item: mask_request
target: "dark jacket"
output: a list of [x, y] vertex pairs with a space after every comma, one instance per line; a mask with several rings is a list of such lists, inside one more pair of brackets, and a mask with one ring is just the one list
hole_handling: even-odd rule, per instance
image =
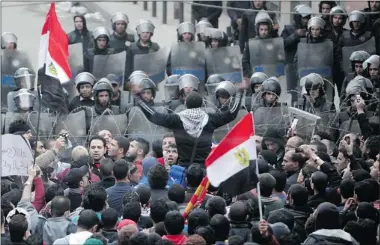
[[326, 193], [322, 193], [320, 194], [316, 194], [310, 197], [307, 203], [307, 207], [308, 206], [311, 208], [316, 209], [318, 206], [320, 204], [324, 202], [325, 202], [329, 201], [327, 199]]
[[135, 42], [134, 37], [134, 35], [126, 32], [123, 35], [119, 36], [114, 31], [111, 35], [109, 44], [111, 48], [113, 48], [116, 54], [117, 53], [122, 52], [128, 49], [128, 44], [127, 46], [126, 42], [130, 42], [131, 43]]
[[285, 209], [293, 214], [295, 221], [293, 229], [293, 232], [297, 234], [300, 238], [301, 241], [303, 241], [307, 238], [305, 227], [306, 222], [309, 217], [313, 212], [313, 211], [310, 207], [306, 206], [299, 206], [287, 205], [286, 204]]
[[67, 196], [70, 201], [70, 212], [72, 212], [76, 209], [81, 206], [82, 200], [82, 194], [78, 191], [75, 189], [69, 189], [69, 192]]
[[101, 181], [96, 183], [96, 184], [105, 188], [106, 189], [111, 187], [115, 185], [115, 181], [116, 181], [114, 177], [110, 176], [110, 177], [101, 178], [103, 179]]
[[44, 244], [49, 245], [53, 245], [54, 241], [72, 233], [76, 232], [77, 228], [75, 224], [71, 222], [71, 220], [65, 217], [58, 217], [50, 218], [46, 219], [45, 217], [39, 215], [38, 220], [38, 224], [37, 222], [35, 233], [41, 235], [43, 239]]
[[108, 203], [110, 208], [114, 208], [120, 214], [122, 214], [122, 210], [123, 198], [125, 194], [132, 191], [132, 188], [129, 183], [119, 182], [120, 183], [115, 183], [115, 185], [107, 189], [106, 190], [106, 191], [108, 195], [108, 199], [107, 197]]
[[70, 112], [71, 112], [77, 108], [80, 107], [84, 106], [86, 107], [90, 107], [94, 106], [95, 103], [94, 100], [90, 99], [81, 99], [80, 95], [76, 96], [70, 101], [68, 108]]
[[75, 19], [75, 18], [79, 17], [82, 19], [83, 23], [83, 30], [84, 31], [80, 32], [77, 30], [71, 31], [73, 32], [68, 33], [69, 45], [78, 43], [82, 42], [83, 48], [83, 53], [85, 53], [89, 48], [93, 48], [94, 44], [93, 37], [92, 39], [92, 34], [87, 28], [87, 24], [86, 20], [84, 16], [78, 15], [80, 16], [74, 16], [74, 21]]
[[352, 31], [351, 30], [347, 30], [343, 32], [342, 37], [340, 42], [341, 42], [340, 46], [344, 47], [351, 46], [356, 46], [366, 42], [372, 37], [372, 33], [369, 31], [363, 31], [361, 32], [357, 35], [353, 35]]
[[103, 229], [101, 232], [102, 235], [108, 240], [108, 244], [113, 243], [111, 242], [117, 241], [118, 238], [117, 231], [116, 229], [112, 229], [108, 230], [107, 229]]
[[158, 44], [159, 43], [149, 41], [149, 45], [145, 47], [144, 45], [143, 47], [138, 39], [136, 42], [131, 44], [130, 49], [133, 56], [135, 55], [152, 53], [157, 51], [161, 48], [160, 47]]
[[150, 107], [137, 96], [136, 99], [147, 119], [153, 123], [170, 129], [173, 131], [177, 143], [179, 158], [179, 165], [187, 168], [190, 164], [191, 156], [196, 142], [196, 149], [193, 162], [202, 164], [203, 165], [211, 150], [212, 141], [212, 137], [214, 130], [232, 121], [236, 118], [241, 102], [241, 92], [239, 92], [235, 99], [235, 103], [231, 110], [228, 110], [221, 113], [208, 113], [209, 119], [207, 123], [204, 127], [199, 138], [194, 138], [189, 135], [184, 128], [181, 120], [179, 114], [165, 114], [159, 113]]
[[151, 200], [152, 202], [161, 198], [167, 198], [168, 193], [166, 189], [151, 189]]
[[93, 73], [93, 69], [94, 57], [96, 55], [110, 55], [115, 53], [114, 50], [115, 49], [109, 48], [101, 49], [95, 48], [91, 48], [87, 50], [84, 55], [84, 71], [86, 72]]
[[[213, 25], [214, 28], [218, 28], [218, 19], [220, 16], [223, 10], [222, 8], [217, 8], [198, 6], [192, 5], [192, 15], [195, 20], [198, 21], [203, 18], [207, 18], [209, 22]], [[222, 7], [222, 1], [193, 1], [194, 3], [218, 6]]]
[[363, 11], [364, 13], [368, 13], [379, 12], [376, 14], [366, 14], [367, 19], [366, 24], [366, 30], [369, 31], [370, 31], [374, 30], [374, 26], [376, 21], [380, 20], [380, 11], [378, 10], [371, 10], [371, 9], [369, 5], [367, 9], [366, 7]]
[[251, 227], [250, 223], [239, 223], [231, 221], [230, 220], [231, 228], [229, 234], [229, 236], [237, 235], [243, 238], [245, 242], [247, 242], [251, 241]]
[[348, 233], [340, 229], [326, 230], [328, 229], [321, 229], [314, 232], [308, 236], [303, 245], [359, 245], [359, 243]]
[[296, 32], [297, 28], [295, 24], [291, 25], [285, 25], [281, 35], [284, 41], [285, 56], [286, 62], [287, 64], [291, 64], [297, 51], [298, 44], [300, 41], [300, 37]]

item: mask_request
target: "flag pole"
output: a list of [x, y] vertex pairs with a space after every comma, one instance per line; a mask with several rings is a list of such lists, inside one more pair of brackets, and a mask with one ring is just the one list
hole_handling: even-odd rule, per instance
[[[262, 204], [261, 197], [260, 184], [259, 171], [257, 157], [256, 155], [256, 164], [255, 171], [258, 178], [258, 181], [256, 189], [257, 191], [258, 203], [259, 209], [260, 221], [263, 220]], [[253, 112], [250, 112], [252, 117], [252, 119], [254, 119], [253, 114]], [[253, 127], [254, 133], [255, 131], [255, 127], [254, 129]], [[253, 126], [254, 127], [254, 123]]]

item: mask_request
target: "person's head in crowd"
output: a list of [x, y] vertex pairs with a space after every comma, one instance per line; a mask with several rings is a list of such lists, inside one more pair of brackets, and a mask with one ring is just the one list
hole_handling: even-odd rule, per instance
[[[190, 235], [187, 239], [185, 245], [206, 245], [206, 242], [204, 238], [199, 235], [193, 234], [195, 235]], [[229, 244], [231, 244], [230, 242]]]
[[228, 217], [232, 224], [233, 223], [241, 223], [239, 224], [246, 222], [248, 217], [246, 204], [245, 203], [241, 201], [236, 201], [238, 202], [234, 202], [230, 207], [229, 214], [228, 212]]
[[300, 207], [306, 206], [307, 204], [309, 193], [306, 187], [303, 186], [299, 184], [295, 184], [290, 187], [288, 194], [289, 199], [289, 203], [291, 206]]
[[155, 232], [161, 236], [167, 235], [166, 228], [165, 230], [164, 222], [162, 221], [157, 223], [154, 226], [154, 232]]
[[367, 245], [376, 244], [376, 238], [377, 228], [376, 224], [373, 220], [367, 219], [361, 219], [363, 220], [354, 221], [350, 221], [345, 225], [344, 230], [345, 231], [349, 233], [360, 245]]
[[205, 226], [209, 225], [209, 217], [207, 212], [203, 209], [199, 208], [194, 208], [190, 213], [188, 217], [188, 234], [190, 235], [195, 234], [196, 228], [200, 226]]
[[230, 229], [230, 223], [229, 221], [224, 215], [220, 214], [215, 214], [210, 220], [210, 227], [215, 231], [214, 236], [215, 241], [223, 241], [227, 240], [229, 235]]
[[377, 157], [377, 159], [370, 168], [370, 174], [373, 179], [380, 183], [380, 154], [378, 154]]
[[138, 193], [134, 190], [126, 193], [125, 194], [123, 198], [123, 206], [124, 206], [129, 203], [134, 202], [140, 202], [140, 197]]
[[82, 156], [77, 159], [78, 160], [72, 161], [70, 168], [72, 168], [70, 169], [85, 167], [89, 168], [91, 163], [91, 158], [88, 156]]
[[173, 133], [169, 133], [165, 135], [164, 135], [162, 139], [162, 151], [165, 151], [167, 147], [171, 144], [177, 145], [176, 144], [175, 137]]
[[[252, 197], [245, 201], [246, 209], [248, 217], [247, 221], [248, 220], [251, 221], [255, 220], [259, 220], [260, 217], [259, 202], [257, 197]], [[261, 203], [262, 209], [263, 214], [265, 210], [265, 209], [264, 205]]]
[[157, 140], [156, 140], [152, 142], [152, 147], [151, 151], [150, 156], [157, 158], [159, 158], [163, 157], [162, 142], [163, 141]]
[[[124, 219], [120, 221], [117, 226], [117, 230], [120, 231], [127, 226], [134, 226], [136, 227], [136, 231], [138, 231], [137, 228], [137, 223], [131, 220], [127, 219]], [[131, 234], [135, 233], [133, 232], [129, 234], [129, 238], [131, 235]]]
[[205, 174], [204, 170], [203, 170], [199, 164], [191, 164], [188, 168], [186, 172], [186, 182], [188, 187], [197, 188], [200, 184]]
[[371, 135], [365, 142], [362, 150], [363, 154], [363, 158], [366, 160], [369, 159], [376, 160], [378, 155], [380, 151], [380, 136], [378, 135]]
[[265, 133], [262, 140], [262, 146], [263, 150], [268, 150], [276, 154], [276, 155], [283, 151], [285, 146], [285, 142], [282, 136], [277, 130], [276, 128], [269, 128]]
[[117, 136], [111, 140], [109, 144], [108, 151], [108, 156], [112, 158], [114, 161], [122, 159], [124, 159], [129, 148], [129, 140], [126, 138], [122, 136]]
[[275, 178], [276, 182], [276, 184], [274, 190], [275, 193], [282, 193], [284, 191], [286, 184], [286, 175], [285, 173], [278, 170], [271, 170], [269, 173]]
[[287, 152], [291, 150], [294, 150], [304, 144], [304, 140], [301, 137], [297, 136], [292, 136], [294, 137], [290, 137], [287, 141], [285, 147], [285, 152]]
[[108, 243], [108, 242], [107, 238], [102, 235], [103, 234], [96, 233], [92, 235], [84, 242], [84, 244], [82, 245], [107, 245]]
[[280, 245], [301, 245], [301, 240], [298, 234], [293, 233], [289, 233], [291, 234], [281, 236], [277, 241], [278, 241]]
[[352, 178], [357, 182], [364, 181], [362, 180], [370, 179], [371, 177], [370, 173], [363, 169], [359, 169], [352, 171]]
[[[46, 148], [45, 150], [43, 143], [41, 141], [37, 141], [33, 139], [31, 139], [30, 141], [29, 139], [30, 146], [32, 150], [36, 156], [37, 157], [42, 154], [46, 152]], [[35, 153], [34, 151], [35, 148]]]
[[21, 135], [25, 140], [29, 140], [33, 137], [31, 129], [27, 122], [23, 120], [16, 120], [12, 122], [11, 122], [9, 126], [8, 133], [10, 134]]
[[[131, 235], [129, 232], [126, 226], [125, 226], [118, 231], [117, 236], [117, 244], [120, 245], [130, 245], [130, 237], [131, 237], [133, 233]], [[137, 226], [136, 228], [136, 232], [138, 232]]]
[[291, 230], [289, 229], [287, 225], [281, 222], [277, 222], [269, 225], [272, 231], [273, 235], [276, 240], [278, 240], [283, 236], [291, 234]]
[[232, 235], [234, 236], [230, 236], [228, 239], [228, 245], [244, 245], [245, 241], [244, 240], [241, 236], [237, 235]]
[[350, 163], [350, 157], [347, 152], [345, 148], [340, 147], [338, 150], [338, 155], [336, 161], [336, 168], [339, 174], [341, 174], [347, 167]]
[[133, 245], [147, 245], [149, 241], [148, 242], [148, 238], [147, 234], [146, 234], [142, 232], [136, 232], [138, 233], [134, 233], [130, 238], [130, 244]]
[[6, 200], [11, 202], [13, 206], [17, 206], [22, 197], [22, 193], [20, 189], [16, 188], [14, 188], [2, 195], [2, 199]]
[[324, 229], [340, 229], [340, 215], [339, 211], [335, 205], [331, 203], [327, 202], [322, 202], [324, 203], [319, 204], [315, 212], [314, 211], [315, 219], [315, 230]]
[[216, 214], [220, 214], [225, 215], [226, 213], [226, 204], [225, 200], [221, 197], [217, 196], [214, 196], [207, 200], [205, 209], [206, 209], [210, 218], [214, 216]]
[[141, 208], [140, 203], [135, 201], [136, 202], [130, 202], [126, 204], [123, 208], [123, 219], [128, 219], [132, 220], [137, 223], [139, 222], [141, 214]]
[[201, 226], [196, 229], [195, 234], [199, 235], [205, 240], [207, 245], [211, 245], [214, 244], [214, 237], [215, 231], [209, 226]]
[[349, 178], [347, 178], [341, 181], [339, 188], [339, 192], [341, 196], [342, 202], [343, 204], [348, 198], [352, 198], [354, 196], [354, 192], [355, 184], [356, 183], [353, 179]]
[[310, 164], [306, 164], [302, 169], [298, 177], [297, 182], [301, 184], [304, 184], [307, 189], [309, 190], [310, 194], [313, 194], [313, 191], [311, 187], [310, 182], [311, 177], [314, 172], [318, 171], [318, 170], [315, 166]]
[[305, 228], [306, 234], [309, 235], [315, 231], [316, 231], [316, 229], [315, 225], [316, 217], [313, 213], [312, 216], [311, 214], [307, 220], [306, 219]]
[[148, 241], [149, 241], [148, 245], [155, 245], [158, 241], [162, 240], [161, 236], [156, 233], [149, 233], [148, 236]]
[[48, 150], [50, 150], [55, 147], [54, 146], [55, 140], [53, 139], [48, 139], [46, 140], [45, 140], [43, 144], [45, 149]]
[[177, 203], [173, 201], [169, 200], [166, 201], [166, 202], [168, 206], [170, 212], [171, 211], [179, 211], [179, 207]]
[[104, 156], [107, 150], [107, 146], [106, 141], [105, 139], [99, 136], [95, 136], [91, 138], [89, 142], [89, 151], [90, 155], [96, 164], [97, 163], [104, 157]]
[[269, 197], [271, 196], [276, 185], [276, 180], [272, 175], [268, 173], [264, 173], [259, 176], [259, 180], [261, 195], [263, 197]]
[[38, 234], [31, 234], [26, 240], [26, 244], [31, 245], [41, 245], [45, 244], [43, 242], [43, 237]]
[[168, 206], [165, 200], [163, 199], [159, 199], [153, 201], [150, 206], [150, 216], [153, 222], [156, 224], [160, 222], [164, 221], [165, 216], [166, 214], [169, 210]]
[[321, 139], [321, 143], [322, 143], [326, 146], [327, 150], [327, 154], [331, 157], [336, 158], [338, 153], [338, 149], [337, 148], [333, 141], [327, 139], [323, 139], [322, 141]]
[[116, 180], [116, 182], [124, 182], [129, 183], [128, 176], [129, 171], [129, 167], [127, 161], [123, 159], [115, 161], [113, 168], [113, 174]]
[[102, 211], [106, 208], [107, 204], [107, 194], [105, 188], [99, 185], [93, 184], [92, 183], [85, 191], [83, 196], [83, 200], [82, 204], [84, 209], [90, 209], [96, 212], [100, 212]]
[[176, 145], [174, 144], [169, 144], [165, 149], [163, 152], [164, 162], [165, 160], [165, 165], [170, 165], [168, 166], [175, 165], [177, 163], [178, 157], [178, 150]]
[[131, 141], [130, 140], [129, 148], [126, 155], [129, 160], [133, 162], [136, 161], [142, 161], [149, 151], [149, 142], [146, 140], [142, 138], [137, 138]]
[[102, 130], [98, 132], [98, 136], [99, 136], [105, 139], [107, 145], [111, 142], [112, 138], [112, 133], [108, 130]]
[[327, 191], [326, 190], [328, 183], [328, 177], [324, 172], [320, 171], [316, 171], [311, 175], [310, 182], [311, 187], [314, 192], [314, 194], [323, 194]]
[[278, 209], [280, 210], [275, 210], [271, 212], [270, 213], [267, 220], [269, 222], [267, 223], [273, 224], [281, 222], [282, 223], [286, 225], [289, 229], [290, 230], [292, 230], [294, 226], [295, 218], [293, 214], [289, 211], [285, 209]]
[[77, 224], [77, 232], [84, 231], [88, 231], [94, 233], [95, 233], [99, 224], [99, 220], [100, 221], [97, 214], [93, 210], [89, 209], [84, 209], [84, 210], [80, 212], [79, 217]]
[[61, 196], [55, 196], [51, 202], [51, 207], [50, 205], [51, 210], [50, 212], [53, 218], [63, 217], [67, 217], [69, 215], [70, 211], [70, 201], [67, 197]]
[[138, 185], [136, 189], [135, 190], [139, 197], [141, 205], [144, 207], [148, 205], [149, 205], [150, 200], [151, 196], [151, 190], [148, 186], [144, 185]]
[[176, 202], [177, 204], [181, 204], [184, 203], [185, 199], [185, 190], [181, 185], [177, 184], [172, 184], [174, 185], [171, 185], [168, 191], [168, 196], [169, 200]]
[[148, 174], [149, 171], [151, 167], [157, 164], [159, 164], [158, 160], [154, 157], [148, 156], [142, 161], [143, 175], [143, 176], [147, 178]]
[[327, 153], [327, 148], [324, 144], [319, 141], [314, 141], [310, 143], [311, 150], [315, 152], [322, 152]]
[[67, 175], [65, 176], [64, 181], [66, 183], [69, 188], [74, 189], [78, 189], [78, 188], [83, 190], [85, 188], [90, 184], [89, 182], [90, 174], [89, 170], [87, 166], [83, 166], [79, 168], [74, 168], [70, 169]]
[[101, 222], [104, 230], [112, 230], [116, 229], [119, 217], [118, 213], [115, 209], [111, 208], [108, 208], [102, 212], [101, 215]]
[[2, 197], [1, 200], [1, 210], [4, 212], [4, 216], [7, 217], [8, 215], [15, 207], [12, 203], [11, 201], [7, 200]]
[[111, 159], [105, 158], [101, 160], [100, 163], [99, 171], [103, 179], [109, 177], [113, 176], [113, 171], [114, 163]]
[[83, 146], [79, 146], [81, 145], [74, 147], [72, 151], [71, 156], [73, 161], [76, 161], [80, 158], [84, 156], [89, 156], [89, 153], [87, 149]]
[[12, 243], [19, 243], [27, 239], [30, 235], [30, 229], [28, 221], [26, 216], [22, 214], [17, 214], [13, 215], [8, 223], [8, 227], [10, 235], [10, 239]]
[[356, 211], [356, 215], [358, 219], [369, 219], [373, 220], [376, 224], [379, 224], [380, 220], [380, 214], [378, 210], [376, 209], [372, 203], [364, 202], [362, 202], [358, 204]]
[[183, 215], [178, 211], [170, 211], [165, 215], [164, 222], [165, 228], [169, 236], [170, 235], [177, 235], [181, 234], [184, 228], [184, 225], [185, 221]]
[[137, 165], [133, 163], [129, 163], [129, 170], [128, 177], [129, 181], [133, 187], [138, 185], [141, 178], [140, 170], [139, 172]]
[[342, 138], [344, 139], [348, 142], [350, 143], [353, 142], [353, 155], [358, 158], [361, 157], [361, 152], [360, 147], [361, 143], [360, 139], [358, 135], [354, 133], [348, 133]]
[[262, 144], [261, 146], [262, 141], [262, 137], [258, 135], [253, 135], [255, 136], [252, 136], [254, 140], [255, 140], [257, 153], [261, 152], [262, 150]]
[[372, 202], [373, 195], [372, 192], [374, 191], [373, 184], [372, 184], [367, 180], [362, 180], [364, 181], [357, 182], [355, 183], [354, 194], [354, 198], [356, 203], [365, 202]]
[[172, 241], [164, 239], [162, 239], [158, 241], [155, 245], [175, 245]]
[[275, 166], [277, 163], [277, 158], [276, 154], [271, 151], [267, 150], [262, 150], [259, 154], [260, 156], [272, 166]]
[[380, 183], [375, 180], [371, 178], [366, 180], [371, 186], [370, 192], [371, 194], [370, 198], [370, 202], [374, 202], [380, 199]]
[[166, 186], [168, 181], [169, 176], [167, 171], [166, 171], [165, 167], [160, 164], [156, 164], [149, 169], [148, 174], [148, 182], [152, 190], [153, 189], [165, 189]]

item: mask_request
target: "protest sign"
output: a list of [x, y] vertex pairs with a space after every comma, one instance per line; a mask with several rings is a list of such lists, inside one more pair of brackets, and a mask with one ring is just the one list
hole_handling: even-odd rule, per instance
[[1, 136], [2, 148], [2, 157], [1, 176], [9, 176], [13, 175], [22, 176], [28, 176], [28, 168], [32, 165], [33, 161], [33, 156], [30, 148], [26, 141], [19, 135], [6, 134]]

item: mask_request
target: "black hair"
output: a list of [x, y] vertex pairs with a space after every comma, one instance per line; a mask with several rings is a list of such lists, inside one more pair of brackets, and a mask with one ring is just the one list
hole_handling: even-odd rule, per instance
[[169, 200], [173, 201], [179, 204], [180, 204], [184, 203], [185, 199], [185, 190], [181, 185], [177, 184], [173, 184], [169, 189], [168, 192], [168, 196]]
[[153, 201], [150, 206], [150, 216], [153, 222], [157, 224], [158, 223], [165, 220], [164, 219], [166, 214], [169, 210], [169, 209], [165, 200], [161, 199], [159, 199]]
[[360, 204], [359, 202], [356, 212], [358, 220], [359, 219], [368, 219], [372, 220], [377, 224], [379, 224], [380, 220], [380, 214], [378, 210], [376, 209], [372, 203], [365, 202], [361, 202]]
[[199, 235], [205, 239], [207, 245], [211, 245], [215, 243], [214, 236], [215, 232], [214, 229], [209, 226], [201, 226], [196, 229], [195, 234]]
[[123, 208], [123, 219], [129, 219], [134, 221], [137, 223], [138, 223], [141, 216], [141, 209], [140, 202], [128, 202]]
[[211, 218], [210, 222], [210, 226], [215, 232], [214, 237], [216, 242], [217, 241], [224, 241], [228, 238], [230, 230], [230, 223], [226, 217], [224, 215], [220, 214], [216, 214]]
[[144, 155], [148, 154], [149, 150], [149, 143], [146, 139], [139, 137], [132, 140], [138, 142], [138, 148], [143, 150], [143, 155], [146, 156]]
[[70, 211], [70, 201], [67, 197], [61, 196], [55, 196], [51, 202], [51, 215], [54, 217], [62, 217], [66, 211]]
[[46, 203], [50, 202], [56, 196], [63, 196], [64, 194], [64, 189], [60, 183], [55, 183], [46, 188], [45, 193], [45, 199]]
[[295, 219], [292, 213], [289, 211], [285, 209], [280, 209], [270, 212], [270, 213], [267, 220], [270, 224], [281, 222], [288, 226], [289, 230], [293, 230]]
[[171, 235], [177, 235], [181, 234], [184, 228], [184, 225], [185, 221], [183, 215], [178, 211], [169, 211], [165, 216], [164, 222], [165, 228], [168, 234]]
[[226, 212], [226, 204], [225, 200], [221, 197], [217, 196], [214, 196], [207, 200], [206, 205], [206, 209], [208, 213], [210, 218], [214, 216], [216, 214], [220, 214], [224, 215]]
[[131, 237], [130, 240], [130, 244], [133, 245], [147, 245], [149, 241], [148, 242], [148, 238], [147, 234], [146, 234], [142, 232], [136, 232], [138, 233], [134, 233]]
[[10, 237], [11, 242], [15, 243], [23, 241], [24, 236], [26, 232], [28, 229], [28, 222], [26, 216], [22, 214], [17, 214], [13, 216], [8, 224], [9, 231]]
[[[258, 198], [255, 196], [251, 198], [250, 198], [247, 200], [245, 202], [248, 218], [248, 220], [252, 220], [260, 217], [260, 213], [259, 206]], [[262, 202], [261, 204], [262, 212], [264, 213], [265, 208]]]
[[229, 217], [230, 221], [233, 222], [245, 222], [247, 218], [247, 208], [244, 202], [240, 201], [237, 201], [230, 206]]
[[115, 161], [113, 168], [113, 173], [116, 180], [121, 180], [125, 179], [128, 175], [129, 171], [129, 167], [127, 161], [123, 159], [122, 159]]
[[80, 212], [79, 217], [77, 224], [77, 226], [85, 230], [88, 230], [99, 224], [99, 219], [97, 215], [94, 210], [88, 209], [84, 209], [84, 210]]
[[91, 164], [92, 160], [89, 156], [85, 155], [84, 155], [82, 156], [81, 156], [76, 160], [71, 163], [70, 169], [77, 168], [79, 168], [83, 166], [89, 166]]
[[110, 159], [108, 158], [104, 158], [100, 160], [100, 165], [99, 169], [101, 176], [106, 177], [112, 176], [113, 169], [114, 165], [114, 162]]
[[83, 208], [86, 209], [90, 209], [96, 212], [100, 212], [103, 210], [106, 205], [107, 195], [105, 188], [99, 185], [93, 184], [91, 184], [85, 191], [83, 197]]
[[205, 174], [203, 170], [200, 166], [199, 164], [191, 164], [188, 168], [186, 172], [186, 176], [187, 184], [189, 187], [198, 187], [203, 179]]
[[1, 209], [4, 213], [4, 216], [7, 217], [8, 213], [14, 209], [14, 207], [12, 203], [8, 200], [6, 200], [3, 198], [1, 198]]
[[155, 233], [149, 233], [148, 236], [148, 241], [149, 241], [148, 245], [156, 245], [157, 242], [163, 239], [161, 237], [159, 234]]
[[362, 180], [364, 181], [357, 182], [355, 185], [354, 192], [359, 202], [371, 202], [372, 200], [372, 196], [371, 192], [373, 191], [372, 184], [366, 180]]
[[331, 163], [329, 162], [331, 162], [331, 158], [330, 157], [326, 152], [317, 152], [316, 154], [319, 158], [325, 162]]
[[156, 164], [150, 168], [148, 172], [148, 181], [151, 188], [152, 189], [165, 189], [166, 186], [169, 178], [168, 173], [165, 168], [165, 167], [160, 164]]
[[106, 144], [106, 140], [102, 137], [98, 135], [93, 136], [89, 141], [88, 144], [89, 148], [90, 147], [93, 140], [99, 140], [103, 142], [103, 147], [106, 148], [107, 142]]
[[293, 233], [289, 233], [291, 234], [284, 235], [279, 238], [278, 241], [280, 245], [301, 245], [301, 240], [298, 234]]
[[228, 245], [244, 245], [245, 241], [244, 240], [241, 236], [237, 235], [232, 235], [234, 236], [230, 236], [228, 239]]
[[149, 203], [151, 196], [151, 192], [150, 188], [146, 185], [138, 185], [136, 189], [135, 190], [137, 194], [138, 194], [140, 199], [141, 205], [145, 205]]
[[363, 169], [357, 169], [352, 172], [352, 176], [355, 181], [358, 182], [368, 179], [372, 178], [371, 177], [370, 173]]
[[188, 234], [190, 235], [195, 234], [196, 228], [200, 226], [205, 226], [209, 225], [209, 216], [207, 212], [203, 209], [199, 208], [195, 208], [197, 209], [192, 210], [189, 215], [188, 218]]
[[103, 228], [108, 229], [113, 229], [116, 225], [118, 221], [119, 217], [119, 216], [118, 212], [114, 209], [113, 208], [109, 208], [105, 210], [104, 210], [101, 215], [101, 222], [103, 226]]
[[306, 205], [308, 201], [308, 197], [309, 193], [306, 187], [303, 186], [299, 184], [295, 184], [291, 186], [289, 190], [289, 194], [291, 198], [293, 201], [293, 205], [296, 206], [304, 206]]
[[117, 136], [113, 138], [117, 143], [119, 148], [122, 148], [123, 150], [123, 154], [124, 156], [127, 152], [129, 148], [130, 143], [129, 139], [125, 138], [127, 137], [119, 136]]
[[26, 121], [22, 120], [16, 120], [12, 122], [11, 122], [9, 126], [8, 133], [10, 134], [14, 134], [20, 132], [25, 132], [29, 130], [30, 130], [30, 126], [28, 125]]
[[174, 245], [174, 243], [169, 240], [165, 239], [162, 239], [158, 241], [155, 245]]
[[260, 189], [261, 193], [260, 193], [262, 197], [267, 197], [271, 196], [274, 188], [275, 188], [276, 184], [276, 180], [272, 175], [268, 173], [265, 173], [260, 175], [259, 180]]
[[278, 170], [272, 170], [269, 172], [276, 180], [276, 184], [274, 189], [278, 192], [280, 192], [284, 191], [286, 184], [287, 178], [285, 173]]
[[317, 148], [317, 152], [322, 152], [327, 153], [327, 149], [326, 145], [318, 141], [313, 141], [315, 142], [310, 143], [310, 145], [315, 145]]
[[16, 188], [2, 195], [2, 199], [9, 200], [14, 206], [18, 206], [17, 205], [21, 199], [22, 195], [22, 191], [20, 189]]
[[167, 200], [166, 202], [168, 206], [169, 211], [179, 211], [179, 207], [177, 203], [175, 201]]
[[91, 235], [88, 239], [92, 239], [90, 238], [99, 240], [104, 244], [102, 245], [107, 245], [108, 243], [108, 242], [107, 238], [102, 235], [103, 234], [97, 233], [95, 233]]
[[31, 234], [26, 240], [26, 244], [31, 245], [43, 245], [43, 237], [39, 234]]
[[340, 188], [340, 193], [343, 198], [347, 199], [354, 196], [354, 192], [355, 184], [356, 182], [352, 179], [348, 178], [343, 180], [342, 181], [339, 188]]
[[152, 150], [156, 158], [160, 158], [163, 157], [162, 142], [160, 140], [156, 140], [152, 142]]
[[129, 203], [132, 202], [140, 202], [140, 197], [138, 193], [134, 190], [132, 191], [130, 191], [125, 194], [123, 198], [123, 206], [124, 206]]
[[167, 235], [166, 228], [165, 230], [164, 222], [163, 221], [156, 223], [154, 226], [154, 231], [161, 236]]
[[365, 148], [370, 151], [369, 152], [368, 155], [370, 159], [376, 160], [376, 156], [379, 154], [380, 150], [380, 136], [378, 135], [372, 135], [366, 140], [365, 144]]
[[325, 193], [328, 183], [328, 177], [324, 172], [320, 171], [317, 171], [313, 173], [311, 177], [311, 180], [314, 186], [314, 189], [320, 193]]

